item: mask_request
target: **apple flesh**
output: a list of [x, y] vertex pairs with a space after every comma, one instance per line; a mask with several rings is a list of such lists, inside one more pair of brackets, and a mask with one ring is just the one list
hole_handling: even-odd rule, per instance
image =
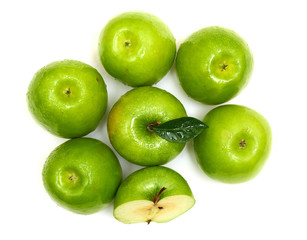
[[101, 62], [107, 72], [112, 76], [123, 83], [133, 87], [146, 86], [152, 85], [158, 82], [170, 69], [174, 61], [176, 53], [176, 45], [175, 38], [166, 24], [156, 16], [142, 11], [129, 11], [116, 16], [108, 22], [101, 32], [99, 39], [99, 43], [98, 48]]
[[181, 85], [185, 92], [192, 98], [203, 103], [212, 105], [226, 102], [233, 98], [248, 84], [253, 68], [253, 57], [249, 47], [242, 37], [230, 29], [214, 26], [201, 29], [190, 36], [180, 45], [176, 60], [176, 68], [178, 77]]
[[248, 181], [254, 178], [261, 171], [269, 156], [272, 143], [272, 134], [270, 126], [267, 120], [259, 113], [247, 107], [238, 105], [224, 105], [213, 109], [206, 115], [203, 122], [210, 127], [204, 130], [201, 134], [194, 139], [194, 148], [199, 165], [208, 176], [219, 181], [227, 183], [240, 183]]
[[115, 150], [125, 159], [135, 164], [146, 166], [162, 165], [172, 160], [183, 150], [185, 143], [173, 143], [163, 139], [153, 131], [149, 129], [149, 126], [160, 124], [176, 118], [186, 117], [186, 112], [183, 106], [178, 99], [167, 91], [154, 87], [149, 86], [136, 88], [125, 93], [113, 106], [109, 114], [107, 124], [107, 128], [110, 141]]
[[114, 202], [114, 217], [121, 222], [130, 224], [144, 222], [150, 223], [152, 221], [160, 223], [167, 222], [177, 217], [192, 208], [195, 202], [192, 192], [187, 182], [180, 174], [169, 168], [158, 166], [153, 167], [149, 167], [138, 170], [127, 177], [120, 186], [117, 192]]

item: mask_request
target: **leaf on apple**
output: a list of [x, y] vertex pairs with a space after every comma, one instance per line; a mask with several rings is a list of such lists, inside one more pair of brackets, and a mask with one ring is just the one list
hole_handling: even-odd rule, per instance
[[187, 142], [192, 139], [199, 135], [204, 129], [208, 127], [208, 126], [201, 121], [195, 118], [191, 117], [184, 117], [172, 120], [161, 124], [152, 125], [148, 127], [153, 131], [157, 134], [164, 139], [170, 142], [174, 142], [178, 143]]

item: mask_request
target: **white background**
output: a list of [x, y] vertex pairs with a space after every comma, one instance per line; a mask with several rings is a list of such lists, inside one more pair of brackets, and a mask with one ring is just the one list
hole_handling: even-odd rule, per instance
[[[0, 6], [1, 41], [0, 48], [1, 114], [0, 185], [0, 214], [1, 222], [0, 239], [174, 239], [180, 237], [211, 240], [220, 239], [307, 239], [307, 198], [305, 194], [307, 189], [307, 159], [306, 155], [307, 141], [306, 95], [307, 65], [306, 8], [303, 1], [232, 1], [228, 0], [210, 1], [136, 1], [132, 0], [120, 1], [29, 1], [1, 1]], [[109, 110], [118, 98], [131, 88], [116, 81], [106, 73], [99, 61], [97, 50], [97, 39], [102, 28], [112, 16], [128, 10], [143, 10], [157, 15], [169, 26], [177, 40], [178, 46], [188, 35], [201, 28], [213, 25], [218, 25], [230, 28], [239, 33], [249, 44], [254, 54], [255, 66], [250, 83], [239, 96], [233, 99], [230, 103], [246, 105], [263, 114], [269, 121], [273, 131], [274, 143], [270, 158], [261, 173], [253, 180], [246, 183], [234, 185], [223, 184], [209, 179], [198, 166], [190, 142], [179, 156], [167, 165], [182, 174], [189, 183], [197, 201], [195, 206], [185, 214], [168, 223], [162, 224], [158, 223], [125, 225], [112, 217], [112, 205], [95, 214], [87, 216], [74, 214], [59, 207], [50, 199], [42, 185], [41, 172], [45, 159], [54, 148], [66, 140], [53, 136], [39, 126], [28, 112], [26, 101], [27, 87], [35, 72], [45, 65], [55, 60], [68, 59], [80, 60], [97, 68], [104, 78], [107, 85], [109, 96], [109, 104], [107, 112], [98, 128], [88, 136], [100, 139], [111, 147], [106, 130], [106, 121]], [[214, 107], [201, 104], [187, 97], [180, 87], [174, 67], [156, 86], [167, 90], [176, 96], [185, 106], [189, 116], [203, 118], [208, 111]], [[125, 176], [139, 168], [119, 157]]]

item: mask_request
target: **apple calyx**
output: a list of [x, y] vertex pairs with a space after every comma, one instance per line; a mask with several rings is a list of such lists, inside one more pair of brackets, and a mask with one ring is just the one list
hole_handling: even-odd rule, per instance
[[72, 173], [69, 177], [69, 180], [75, 183], [77, 182], [78, 178], [76, 175], [77, 174]]
[[126, 40], [124, 43], [125, 47], [130, 47], [131, 45], [131, 41], [130, 40]]
[[205, 128], [209, 127], [201, 121], [195, 118], [191, 117], [181, 117], [183, 118], [179, 118], [168, 121], [162, 124], [159, 123], [161, 122], [157, 122], [157, 124], [149, 124], [147, 127], [148, 131], [153, 132], [154, 132], [162, 138], [170, 142], [181, 143], [185, 143], [199, 135]]
[[221, 69], [222, 73], [224, 71], [226, 71], [226, 70], [228, 66], [228, 65], [224, 63], [222, 64], [221, 65]]
[[244, 140], [243, 138], [239, 144], [240, 148], [244, 148], [246, 144], [245, 138]]
[[70, 97], [71, 92], [70, 88], [67, 88], [64, 92], [64, 94], [68, 97]]

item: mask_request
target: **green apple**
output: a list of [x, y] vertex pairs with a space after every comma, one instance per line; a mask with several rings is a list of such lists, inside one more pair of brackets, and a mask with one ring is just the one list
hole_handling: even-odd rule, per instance
[[131, 162], [140, 165], [149, 166], [165, 164], [174, 158], [183, 150], [185, 143], [174, 143], [163, 139], [153, 131], [150, 127], [166, 122], [170, 120], [182, 117], [186, 117], [186, 112], [182, 104], [175, 96], [164, 90], [155, 87], [147, 86], [133, 89], [124, 94], [113, 106], [109, 114], [107, 124], [107, 128], [110, 141], [114, 148], [122, 157]]
[[216, 26], [201, 29], [190, 36], [180, 45], [177, 56], [176, 63], [177, 74], [181, 85], [185, 92], [192, 98], [203, 103], [212, 105], [224, 103], [234, 97], [248, 84], [253, 68], [253, 57], [250, 49], [246, 42], [236, 33], [232, 30]]
[[101, 62], [105, 69], [110, 75], [127, 85], [135, 87], [142, 86], [147, 86], [155, 84], [165, 76], [170, 69], [174, 61], [176, 53], [176, 44], [175, 39], [168, 26], [157, 17], [148, 13], [140, 11], [129, 11], [116, 16], [108, 22], [101, 32], [99, 39], [99, 43], [98, 47]]
[[77, 138], [69, 140], [62, 144], [52, 151], [44, 165], [42, 176], [45, 188], [51, 197], [59, 205], [73, 212], [81, 214], [90, 214], [98, 211], [108, 205], [113, 199], [121, 181], [122, 177], [122, 171], [118, 159], [109, 147], [100, 141], [92, 138]]
[[34, 76], [28, 87], [27, 97], [29, 109], [36, 120], [46, 129], [53, 134], [65, 138], [72, 138], [84, 136], [96, 129], [106, 110], [108, 98], [106, 86], [102, 77], [96, 69], [84, 63], [74, 60], [63, 60], [50, 63], [39, 70]]
[[199, 165], [208, 176], [214, 179], [227, 183], [240, 183], [248, 181], [254, 178], [262, 169], [269, 156], [272, 143], [272, 135], [270, 126], [267, 120], [259, 113], [247, 107], [238, 105], [222, 105], [210, 111], [205, 117], [203, 122], [210, 127], [205, 130], [194, 139], [194, 148]]
[[115, 197], [113, 214], [116, 219], [124, 223], [136, 223], [145, 222], [149, 223], [152, 221], [160, 223], [167, 222], [177, 217], [192, 208], [195, 202], [191, 189], [185, 179], [178, 173], [172, 169], [160, 166], [154, 166], [141, 169], [133, 173], [126, 178], [120, 186]]

